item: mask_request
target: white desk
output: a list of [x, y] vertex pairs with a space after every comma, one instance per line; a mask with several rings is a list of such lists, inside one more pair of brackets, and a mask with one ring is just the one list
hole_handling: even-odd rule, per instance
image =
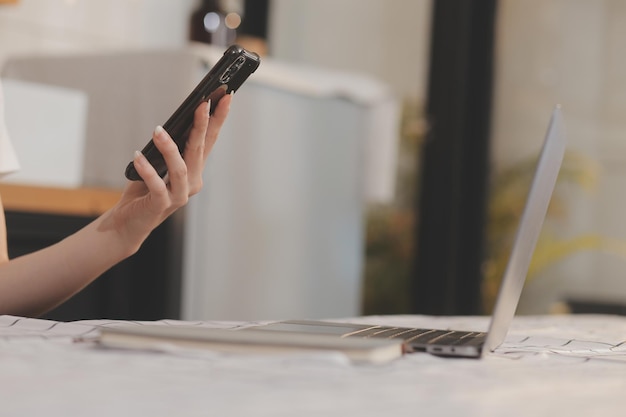
[[[182, 355], [106, 350], [94, 346], [92, 342], [72, 343], [69, 336], [83, 334], [87, 339], [96, 332], [94, 325], [111, 323], [103, 321], [59, 323], [0, 316], [0, 416], [126, 416], [370, 416], [397, 415], [530, 416], [597, 416], [622, 415], [626, 410], [626, 343], [626, 318], [609, 316], [516, 317], [505, 344], [495, 353], [480, 360], [444, 359], [422, 354], [411, 354], [384, 366], [354, 366], [341, 355], [333, 353], [270, 357], [221, 355], [208, 353]], [[439, 318], [414, 316], [360, 318], [351, 321], [421, 327], [453, 327], [459, 329], [484, 329], [488, 321], [483, 317]], [[233, 327], [243, 324], [232, 322], [205, 322], [194, 324], [212, 327]], [[181, 322], [165, 322], [173, 326]]]

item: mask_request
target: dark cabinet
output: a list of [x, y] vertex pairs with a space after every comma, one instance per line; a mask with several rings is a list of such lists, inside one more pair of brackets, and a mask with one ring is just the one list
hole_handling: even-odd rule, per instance
[[[184, 215], [182, 211], [170, 218], [155, 230], [136, 254], [110, 269], [94, 282], [70, 300], [43, 317], [63, 321], [90, 319], [154, 320], [165, 318], [179, 318], [182, 274], [182, 240]], [[8, 245], [11, 258], [35, 251], [59, 241], [87, 224], [95, 218], [90, 216], [35, 213], [7, 210], [6, 215]]]

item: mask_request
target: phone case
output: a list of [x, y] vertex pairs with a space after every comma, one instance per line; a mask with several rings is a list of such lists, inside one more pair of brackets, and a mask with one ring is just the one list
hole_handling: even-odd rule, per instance
[[[210, 113], [212, 114], [220, 99], [227, 94], [236, 91], [243, 83], [258, 67], [260, 63], [260, 58], [256, 53], [248, 51], [236, 44], [228, 48], [220, 59], [166, 122], [162, 125], [177, 145], [182, 155], [193, 121], [195, 109], [204, 101], [211, 101]], [[161, 154], [151, 139], [141, 151], [162, 178], [167, 174], [167, 167]], [[136, 181], [141, 179], [134, 167], [132, 160], [125, 169], [125, 176], [130, 180]]]

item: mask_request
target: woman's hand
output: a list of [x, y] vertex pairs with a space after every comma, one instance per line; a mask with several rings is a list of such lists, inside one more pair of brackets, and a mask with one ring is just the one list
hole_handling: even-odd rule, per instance
[[188, 202], [189, 197], [199, 192], [202, 187], [202, 178], [205, 162], [216, 140], [229, 111], [232, 95], [227, 95], [220, 100], [213, 115], [209, 118], [208, 111], [211, 103], [203, 103], [196, 109], [192, 128], [182, 157], [175, 143], [162, 127], [157, 127], [153, 134], [153, 141], [163, 156], [168, 168], [167, 180], [162, 179], [142, 154], [137, 151], [133, 161], [136, 169], [143, 181], [129, 181], [118, 204], [108, 212], [100, 225], [99, 230], [104, 231], [112, 230], [118, 233], [129, 253], [134, 253], [149, 234], [170, 215]]
[[157, 128], [153, 136], [154, 143], [163, 155], [169, 171], [169, 177], [167, 181], [160, 178], [154, 169], [140, 153], [135, 157], [134, 164], [144, 182], [129, 182], [120, 200], [114, 207], [85, 227], [57, 243], [38, 251], [7, 261], [4, 248], [0, 245], [0, 314], [38, 315], [55, 307], [79, 291], [116, 263], [136, 252], [151, 231], [176, 210], [187, 203], [189, 196], [198, 192], [202, 185], [202, 174], [205, 161], [227, 116], [232, 96], [223, 97], [210, 119], [207, 112], [209, 107], [207, 103], [201, 104], [195, 112], [193, 126], [185, 149], [181, 157], [176, 145], [165, 130]]

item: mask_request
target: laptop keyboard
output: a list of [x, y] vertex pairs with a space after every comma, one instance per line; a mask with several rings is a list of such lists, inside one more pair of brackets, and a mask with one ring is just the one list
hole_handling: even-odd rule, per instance
[[391, 327], [379, 326], [375, 326], [353, 332], [343, 337], [366, 337], [393, 339], [403, 339], [416, 350], [424, 350], [423, 346], [430, 344], [438, 344], [456, 346], [479, 345], [483, 343], [485, 339], [486, 333], [480, 332], [445, 330], [426, 329]]

